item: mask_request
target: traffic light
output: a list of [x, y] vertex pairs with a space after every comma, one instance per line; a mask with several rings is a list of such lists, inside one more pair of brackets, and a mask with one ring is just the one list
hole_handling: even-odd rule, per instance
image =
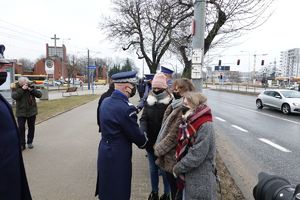
[[221, 66], [221, 62], [223, 61], [219, 60], [218, 65]]
[[240, 65], [240, 59], [237, 60], [237, 65]]
[[265, 65], [264, 64], [264, 60], [261, 61], [261, 66]]

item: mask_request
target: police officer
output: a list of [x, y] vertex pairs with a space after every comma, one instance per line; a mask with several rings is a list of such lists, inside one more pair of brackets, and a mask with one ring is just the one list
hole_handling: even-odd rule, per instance
[[112, 75], [112, 79], [115, 85], [115, 90], [110, 97], [104, 99], [100, 108], [100, 123], [102, 135], [98, 150], [98, 174], [96, 190], [96, 196], [98, 195], [99, 199], [104, 200], [129, 200], [131, 191], [132, 165], [131, 161], [132, 155], [132, 143], [134, 143], [140, 148], [144, 148], [147, 142], [147, 137], [140, 129], [137, 123], [136, 107], [128, 101], [128, 98], [133, 97], [136, 91], [136, 71], [130, 71], [128, 72], [122, 72]]
[[145, 91], [144, 91], [141, 99], [140, 100], [138, 105], [137, 106], [137, 112], [140, 112], [143, 108], [148, 97], [149, 91], [151, 91], [152, 87], [152, 81], [155, 74], [145, 74], [145, 80], [144, 78], [145, 87]]
[[172, 75], [174, 71], [162, 66], [161, 67], [161, 72], [165, 74], [164, 75], [167, 77], [167, 84], [169, 88], [171, 88], [173, 83], [172, 76]]
[[[20, 140], [17, 125], [10, 105], [4, 98], [0, 93], [0, 199], [7, 200], [32, 200], [27, 181], [21, 150], [20, 145]], [[10, 63], [4, 59], [3, 52], [5, 49], [4, 45], [0, 45], [0, 86], [5, 82], [7, 77], [7, 73], [3, 69], [4, 64]]]

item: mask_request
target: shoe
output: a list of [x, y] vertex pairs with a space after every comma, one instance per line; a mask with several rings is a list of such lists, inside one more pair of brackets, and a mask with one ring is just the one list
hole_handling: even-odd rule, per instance
[[168, 194], [164, 193], [159, 199], [160, 200], [171, 200], [170, 194]]
[[32, 144], [32, 143], [28, 144], [27, 145], [29, 149], [33, 149], [34, 147]]
[[25, 145], [21, 145], [21, 149], [23, 152], [26, 148], [26, 146]]
[[157, 192], [151, 192], [148, 198], [148, 200], [159, 200], [159, 197]]

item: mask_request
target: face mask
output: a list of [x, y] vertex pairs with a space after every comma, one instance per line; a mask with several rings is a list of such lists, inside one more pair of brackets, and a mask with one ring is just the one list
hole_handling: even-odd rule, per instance
[[153, 90], [153, 93], [157, 95], [162, 93], [166, 90], [160, 89], [162, 90]]
[[4, 84], [6, 80], [7, 76], [7, 72], [0, 72], [0, 85]]
[[181, 95], [177, 92], [173, 92], [173, 95], [175, 99], [180, 99], [181, 97]]
[[135, 84], [134, 86], [131, 90], [130, 97], [133, 97], [136, 93], [136, 89]]
[[182, 111], [183, 115], [187, 113], [190, 109], [190, 108], [184, 105], [182, 107]]

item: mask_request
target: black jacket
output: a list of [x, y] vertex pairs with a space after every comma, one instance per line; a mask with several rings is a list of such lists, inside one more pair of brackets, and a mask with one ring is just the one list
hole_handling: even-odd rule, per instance
[[26, 176], [22, 155], [20, 145], [19, 133], [11, 107], [0, 93], [0, 199], [7, 200], [32, 200]]
[[146, 132], [148, 138], [148, 142], [146, 148], [146, 150], [150, 152], [154, 152], [153, 147], [156, 141], [158, 135], [161, 128], [164, 113], [169, 104], [171, 103], [172, 99], [169, 95], [161, 100], [157, 100], [157, 98], [151, 92], [148, 97], [141, 117], [140, 122], [141, 129], [145, 132]]

